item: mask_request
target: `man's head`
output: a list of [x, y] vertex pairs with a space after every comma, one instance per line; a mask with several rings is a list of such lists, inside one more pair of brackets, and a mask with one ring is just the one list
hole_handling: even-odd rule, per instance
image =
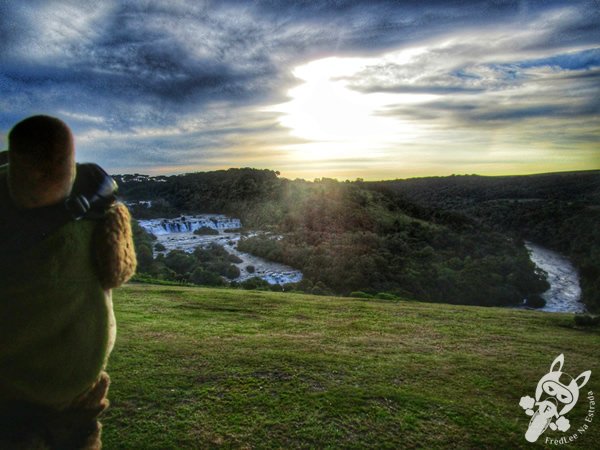
[[9, 161], [8, 174], [10, 194], [16, 205], [22, 208], [33, 208], [52, 205], [64, 199], [70, 194], [75, 176], [75, 154], [73, 137], [69, 128], [64, 122], [52, 117], [40, 115], [28, 118], [15, 125], [8, 135], [9, 153]]

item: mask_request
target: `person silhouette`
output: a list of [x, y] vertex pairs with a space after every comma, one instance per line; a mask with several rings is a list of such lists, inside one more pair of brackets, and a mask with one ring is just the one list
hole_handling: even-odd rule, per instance
[[101, 425], [97, 418], [108, 406], [107, 394], [110, 380], [105, 368], [116, 337], [116, 326], [112, 303], [112, 289], [127, 281], [135, 272], [136, 262], [128, 210], [115, 196], [116, 183], [98, 166], [91, 164], [76, 164], [74, 138], [68, 126], [57, 118], [46, 116], [33, 116], [18, 123], [9, 133], [8, 157], [0, 167], [0, 260], [0, 416], [0, 448], [100, 449], [101, 445]]

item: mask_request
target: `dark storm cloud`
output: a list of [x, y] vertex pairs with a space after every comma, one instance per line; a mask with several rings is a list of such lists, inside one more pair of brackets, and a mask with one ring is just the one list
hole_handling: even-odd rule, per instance
[[[23, 6], [21, 2], [4, 2], [0, 33], [4, 36], [25, 36], [25, 43], [14, 38], [3, 41], [3, 50], [12, 56], [3, 69], [4, 75], [14, 83], [22, 82], [23, 90], [48, 89], [47, 80], [52, 80], [51, 89], [82, 90], [84, 95], [109, 95], [119, 102], [158, 102], [163, 107], [179, 108], [212, 100], [250, 101], [271, 95], [289, 81], [288, 68], [306, 58], [343, 52], [377, 51], [436, 34], [475, 20], [478, 25], [515, 13], [519, 5], [514, 2], [403, 2], [401, 6], [391, 1], [361, 2], [217, 2], [213, 3], [189, 2], [171, 4], [155, 2], [104, 2], [109, 7], [95, 8], [91, 2], [71, 2], [65, 1]], [[91, 15], [99, 13], [73, 39], [56, 40], [60, 27], [70, 26], [68, 14]], [[28, 52], [32, 46], [52, 61], [35, 61], [30, 68], [22, 69], [29, 59]], [[44, 26], [53, 30], [51, 36], [44, 32]]]
[[[245, 99], [249, 96], [265, 94], [257, 80], [274, 74], [275, 70], [266, 54], [252, 55], [248, 46], [257, 30], [241, 26], [239, 32], [246, 36], [246, 41], [225, 28], [231, 25], [220, 20], [211, 20], [204, 8], [187, 14], [158, 7], [141, 8], [135, 4], [126, 3], [109, 19], [101, 37], [94, 44], [92, 64], [99, 68], [104, 68], [118, 79], [132, 96], [147, 95], [166, 102], [189, 103], [220, 98]], [[199, 30], [208, 30], [205, 36], [191, 38], [181, 30], [192, 23]], [[264, 83], [264, 89], [268, 88], [269, 83]]]
[[[591, 0], [582, 2], [559, 2], [557, 6], [572, 8], [569, 13], [557, 20], [550, 19], [545, 23], [540, 24], [541, 27], [547, 27], [548, 32], [543, 39], [533, 40], [525, 44], [524, 48], [533, 50], [548, 49], [557, 49], [581, 46], [597, 46], [600, 39], [600, 27], [597, 26], [600, 21], [600, 6], [597, 0]], [[545, 3], [541, 8], [546, 8]]]
[[482, 26], [506, 19], [518, 13], [520, 2], [508, 1], [491, 2], [487, 1], [452, 2], [444, 1], [382, 1], [316, 1], [286, 2], [264, 1], [255, 3], [259, 20], [270, 21], [285, 27], [304, 26], [287, 45], [294, 50], [299, 58], [315, 58], [334, 55], [346, 55], [369, 54], [388, 50], [417, 41], [426, 40], [462, 26]]
[[[137, 105], [150, 105], [171, 110], [173, 114], [185, 113], [188, 105], [199, 105], [214, 100], [246, 101], [267, 94], [271, 85], [267, 82], [258, 82], [262, 78], [267, 80], [276, 78], [275, 70], [266, 57], [251, 59], [243, 68], [238, 65], [246, 56], [242, 55], [243, 49], [235, 54], [233, 43], [217, 36], [218, 46], [213, 46], [214, 42], [188, 42], [178, 34], [177, 24], [180, 20], [168, 11], [150, 9], [142, 12], [134, 6], [112, 8], [91, 35], [81, 38], [61, 40], [58, 50], [51, 40], [44, 42], [43, 31], [35, 45], [43, 53], [32, 61], [26, 49], [13, 50], [2, 70], [3, 79], [10, 89], [28, 93], [32, 98], [43, 98], [48, 101], [47, 108], [57, 107], [67, 102], [59, 97], [67, 95], [82, 104], [82, 109], [103, 115], [118, 113], [123, 108], [120, 119], [125, 127], [136, 114], [127, 114], [126, 110]], [[197, 55], [195, 49], [202, 47], [211, 49], [206, 55]], [[54, 27], [64, 24], [50, 23]], [[106, 103], [113, 103], [114, 109]]]

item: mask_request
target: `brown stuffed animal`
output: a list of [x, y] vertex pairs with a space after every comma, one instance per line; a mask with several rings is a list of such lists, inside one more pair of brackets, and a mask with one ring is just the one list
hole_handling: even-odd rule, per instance
[[[18, 123], [9, 134], [8, 164], [0, 166], [0, 273], [0, 448], [47, 449], [97, 449], [101, 448], [99, 414], [108, 406], [107, 393], [110, 379], [104, 370], [116, 336], [111, 290], [128, 280], [135, 271], [136, 263], [128, 209], [112, 197], [78, 192], [81, 186], [93, 193], [95, 180], [91, 175], [99, 171], [101, 179], [112, 181], [102, 170], [75, 164], [73, 138], [68, 126], [58, 119], [46, 116], [35, 116]], [[72, 204], [84, 205], [74, 214]]]

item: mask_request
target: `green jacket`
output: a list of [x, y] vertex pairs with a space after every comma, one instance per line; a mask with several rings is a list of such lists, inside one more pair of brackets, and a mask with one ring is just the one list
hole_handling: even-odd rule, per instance
[[[104, 367], [114, 339], [115, 326], [110, 292], [102, 289], [94, 266], [92, 240], [97, 221], [82, 220], [69, 222], [20, 255], [12, 257], [9, 264], [3, 264], [0, 275], [0, 400], [24, 400], [58, 408], [64, 407], [93, 384]], [[0, 220], [7, 220], [6, 209], [11, 210], [11, 205], [0, 204]], [[6, 166], [0, 168], [0, 186], [6, 188]]]

